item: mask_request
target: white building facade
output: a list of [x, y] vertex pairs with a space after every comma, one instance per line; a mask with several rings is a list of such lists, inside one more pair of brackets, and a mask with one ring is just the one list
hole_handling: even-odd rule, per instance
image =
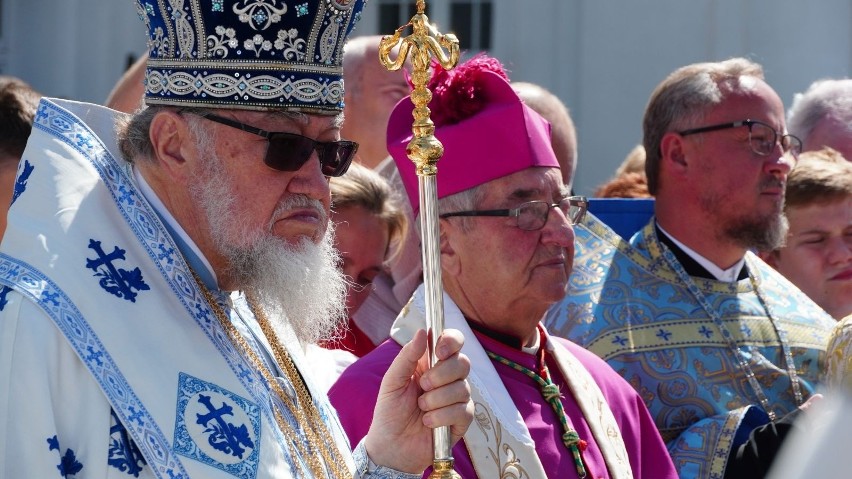
[[[577, 126], [580, 152], [575, 191], [590, 195], [596, 186], [606, 181], [631, 148], [641, 141], [642, 111], [654, 86], [675, 68], [690, 63], [744, 56], [763, 64], [767, 79], [787, 105], [815, 79], [852, 76], [852, 1], [840, 0], [428, 0], [426, 13], [442, 32], [456, 31], [469, 53], [484, 50], [503, 61], [512, 79], [538, 83], [558, 95], [567, 104]], [[101, 103], [129, 63], [144, 52], [146, 35], [131, 0], [0, 0], [0, 73], [20, 77], [46, 95]], [[390, 33], [409, 18], [415, 1], [370, 0], [355, 34]], [[247, 2], [282, 0], [241, 0]]]

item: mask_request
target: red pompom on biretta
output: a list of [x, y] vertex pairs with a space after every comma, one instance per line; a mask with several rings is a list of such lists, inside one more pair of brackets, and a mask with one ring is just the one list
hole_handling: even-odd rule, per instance
[[427, 86], [433, 96], [429, 106], [432, 111], [432, 120], [436, 126], [442, 126], [454, 124], [473, 116], [483, 109], [488, 103], [488, 98], [481, 77], [485, 72], [493, 72], [509, 83], [509, 78], [499, 60], [480, 53], [464, 63], [449, 71], [443, 69], [437, 60], [433, 60], [432, 68], [433, 74]]
[[[523, 103], [511, 86], [501, 62], [484, 54], [479, 54], [448, 72], [437, 64], [433, 65], [433, 74], [427, 86], [433, 94], [429, 106], [435, 129], [435, 135], [444, 147], [444, 154], [437, 164], [437, 176], [438, 198], [442, 198], [531, 167], [560, 167], [550, 144], [550, 124], [537, 113]], [[397, 103], [390, 117], [387, 132], [388, 149], [395, 161], [415, 214], [419, 211], [418, 180], [414, 163], [407, 157], [407, 147], [412, 138], [413, 106], [409, 96]]]

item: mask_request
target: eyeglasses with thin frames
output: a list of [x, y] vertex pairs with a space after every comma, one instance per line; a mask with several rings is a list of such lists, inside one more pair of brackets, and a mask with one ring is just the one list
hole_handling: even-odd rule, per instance
[[571, 196], [563, 199], [557, 203], [551, 204], [545, 201], [531, 201], [523, 203], [516, 208], [510, 209], [478, 210], [461, 211], [441, 214], [439, 218], [460, 217], [517, 217], [517, 228], [532, 232], [543, 228], [547, 222], [551, 208], [559, 208], [572, 226], [582, 221], [588, 208], [588, 199], [584, 196]]
[[302, 135], [286, 132], [270, 132], [227, 118], [201, 111], [183, 110], [182, 113], [191, 113], [211, 121], [228, 126], [263, 137], [267, 139], [267, 148], [264, 158], [264, 163], [275, 170], [291, 172], [299, 170], [310, 158], [314, 150], [317, 152], [323, 175], [330, 177], [338, 177], [343, 175], [348, 169], [358, 149], [358, 144], [352, 141], [342, 140], [327, 142], [321, 142]]
[[749, 133], [749, 143], [752, 151], [761, 156], [766, 156], [771, 155], [779, 141], [784, 153], [788, 153], [796, 161], [802, 149], [802, 143], [800, 139], [793, 135], [777, 132], [772, 126], [760, 121], [747, 119], [745, 120], [719, 124], [684, 130], [677, 133], [682, 136], [686, 136], [701, 133], [741, 127], [747, 125]]

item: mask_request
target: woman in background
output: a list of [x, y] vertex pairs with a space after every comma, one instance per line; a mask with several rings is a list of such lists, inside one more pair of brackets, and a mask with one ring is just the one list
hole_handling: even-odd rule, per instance
[[324, 343], [324, 347], [331, 349], [344, 349], [360, 357], [372, 350], [376, 345], [351, 318], [364, 302], [373, 290], [372, 281], [384, 268], [387, 261], [396, 251], [395, 245], [401, 242], [403, 233], [406, 229], [406, 218], [399, 204], [399, 198], [384, 179], [373, 171], [359, 164], [353, 164], [345, 175], [330, 179], [332, 206], [331, 219], [335, 225], [335, 245], [341, 256], [341, 268], [351, 281], [347, 293], [348, 327], [339, 331], [340, 335]]

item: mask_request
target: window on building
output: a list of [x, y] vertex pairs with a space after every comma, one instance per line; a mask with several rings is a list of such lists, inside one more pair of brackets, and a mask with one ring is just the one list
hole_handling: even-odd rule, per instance
[[471, 0], [467, 1], [454, 1], [451, 6], [450, 13], [450, 21], [451, 31], [456, 34], [459, 39], [460, 47], [463, 51], [488, 51], [491, 47], [492, 5], [491, 0]]
[[[492, 14], [493, 7], [492, 0], [452, 0], [449, 10], [450, 20], [449, 29], [443, 33], [452, 32], [458, 36], [461, 50], [474, 52], [491, 50]], [[398, 0], [379, 0], [379, 26], [381, 34], [389, 34], [394, 31], [400, 26], [408, 22], [416, 12], [416, 3], [412, 1]], [[430, 5], [426, 4], [426, 13], [428, 17]]]
[[[402, 25], [406, 24], [417, 12], [416, 3], [411, 1], [385, 0], [379, 4], [379, 33], [385, 35], [389, 35]], [[426, 15], [428, 16], [428, 4]]]

